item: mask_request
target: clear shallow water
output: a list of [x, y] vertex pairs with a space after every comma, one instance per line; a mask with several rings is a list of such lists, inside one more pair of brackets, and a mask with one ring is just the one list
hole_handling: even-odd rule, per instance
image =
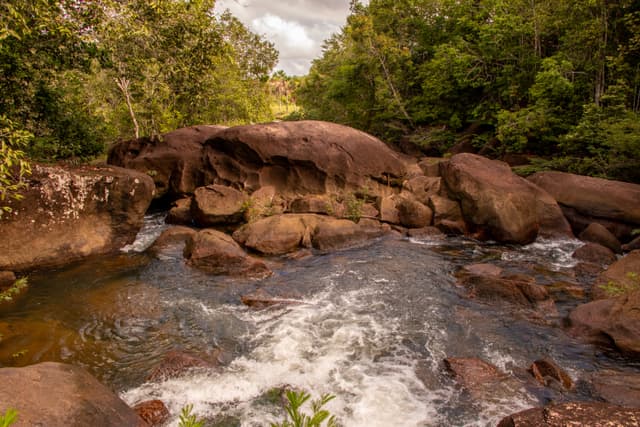
[[[570, 255], [580, 243], [575, 241], [541, 241], [526, 247], [489, 245], [461, 239], [434, 241], [383, 239], [362, 248], [295, 261], [282, 259], [271, 260], [274, 276], [259, 282], [211, 276], [185, 266], [179, 247], [155, 258], [136, 252], [145, 248], [163, 226], [154, 215], [131, 251], [115, 257], [90, 260], [62, 270], [32, 275], [28, 297], [0, 313], [0, 364], [17, 367], [50, 359], [83, 365], [131, 404], [157, 397], [164, 401], [174, 415], [186, 404], [193, 404], [195, 413], [211, 420], [231, 419], [243, 426], [260, 426], [282, 419], [282, 409], [264, 396], [273, 388], [287, 385], [306, 389], [317, 395], [328, 392], [338, 396], [327, 406], [345, 426], [407, 426], [494, 425], [505, 415], [555, 399], [590, 399], [588, 392], [579, 390], [569, 396], [530, 387], [514, 379], [476, 395], [460, 389], [444, 372], [442, 362], [445, 357], [479, 357], [518, 377], [536, 358], [551, 357], [578, 379], [600, 368], [620, 367], [635, 371], [639, 368], [624, 360], [614, 360], [600, 350], [568, 337], [562, 327], [562, 316], [579, 300], [558, 307], [558, 311], [536, 316], [525, 310], [465, 299], [453, 275], [463, 265], [486, 261], [514, 271], [534, 274], [542, 283], [571, 279], [565, 274], [573, 262]], [[182, 377], [159, 383], [145, 383], [146, 376], [173, 348], [204, 356], [217, 349], [223, 352], [226, 363], [216, 368], [192, 371]], [[256, 311], [241, 305], [240, 296], [259, 288], [300, 299], [304, 303], [277, 309]]]

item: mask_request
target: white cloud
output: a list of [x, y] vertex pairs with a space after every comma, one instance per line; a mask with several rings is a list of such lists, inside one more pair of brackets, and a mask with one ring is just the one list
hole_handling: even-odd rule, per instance
[[338, 32], [345, 23], [349, 12], [349, 0], [219, 0], [216, 6], [216, 10], [221, 11], [227, 9], [253, 31], [264, 36], [274, 43], [280, 54], [280, 61], [277, 67], [292, 75], [299, 75], [307, 73], [312, 60], [320, 55], [322, 43], [333, 33]]

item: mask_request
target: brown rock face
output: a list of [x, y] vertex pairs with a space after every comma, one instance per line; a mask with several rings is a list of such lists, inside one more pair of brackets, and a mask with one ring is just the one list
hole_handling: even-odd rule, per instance
[[370, 239], [381, 236], [386, 230], [377, 224], [367, 224], [363, 221], [358, 224], [348, 220], [329, 219], [319, 223], [315, 229], [312, 238], [312, 243], [314, 248], [324, 251], [338, 250], [360, 245]]
[[232, 188], [219, 185], [212, 185], [205, 187], [201, 187], [195, 190], [194, 197], [191, 204], [191, 214], [194, 221], [199, 227], [206, 227], [224, 224], [233, 224], [242, 221], [244, 211], [247, 206], [247, 196], [241, 192]]
[[640, 251], [633, 251], [611, 265], [596, 278], [592, 293], [593, 299], [601, 299], [619, 295], [619, 294], [635, 290], [640, 290]]
[[0, 291], [7, 288], [11, 287], [16, 280], [16, 277], [14, 273], [10, 271], [0, 271]]
[[341, 190], [357, 190], [367, 188], [377, 194], [385, 189], [387, 185], [399, 185], [398, 180], [405, 174], [405, 164], [401, 157], [379, 140], [367, 134], [348, 127], [320, 121], [299, 121], [233, 127], [216, 134], [205, 143], [205, 158], [206, 182], [237, 186], [250, 192], [268, 184], [274, 186], [279, 193], [284, 195], [337, 193]]
[[125, 402], [81, 368], [54, 362], [46, 362], [22, 368], [0, 368], [0, 413], [4, 413], [9, 407], [18, 410], [18, 422], [15, 426], [45, 426], [56, 427], [79, 426], [109, 426], [118, 427], [125, 426], [140, 427], [146, 424]]
[[443, 361], [446, 368], [457, 381], [465, 388], [472, 389], [489, 384], [495, 383], [505, 379], [506, 375], [493, 365], [486, 362], [480, 359], [474, 358], [448, 358]]
[[597, 343], [613, 344], [622, 352], [634, 354], [640, 353], [640, 291], [635, 291], [618, 297], [594, 301], [579, 306], [570, 313], [571, 332], [575, 335], [582, 336]]
[[460, 201], [464, 218], [472, 227], [483, 231], [488, 237], [501, 242], [528, 243], [534, 240], [539, 235], [571, 235], [570, 227], [555, 200], [545, 192], [526, 180], [512, 173], [507, 164], [471, 154], [454, 155], [448, 162], [441, 164], [441, 174], [450, 198]]
[[[590, 218], [595, 222], [610, 221], [625, 225], [640, 225], [640, 185], [557, 172], [539, 172], [527, 178], [532, 182], [540, 187], [553, 196], [561, 206], [573, 209], [580, 214]], [[579, 222], [572, 220], [571, 215], [569, 217], [576, 232], [581, 232], [584, 227]], [[620, 239], [624, 239], [623, 231], [614, 233]], [[626, 227], [628, 237], [631, 227]], [[612, 225], [605, 224], [610, 230]]]
[[586, 426], [612, 427], [623, 426], [640, 426], [640, 410], [601, 403], [593, 403], [577, 402], [575, 403], [567, 403], [540, 408], [534, 408], [511, 415], [500, 421], [497, 427], [553, 427]]
[[210, 229], [206, 229], [199, 232], [188, 241], [184, 251], [185, 258], [187, 258], [189, 264], [193, 266], [213, 274], [254, 277], [257, 278], [262, 278], [272, 274], [267, 266], [261, 261], [246, 254], [238, 244], [234, 241], [232, 237], [218, 231]]
[[402, 188], [412, 194], [416, 200], [425, 205], [427, 205], [430, 197], [439, 193], [441, 186], [441, 179], [438, 177], [418, 176], [407, 181]]
[[162, 252], [168, 248], [175, 245], [182, 245], [184, 247], [189, 239], [193, 238], [197, 232], [195, 229], [183, 226], [173, 226], [164, 231], [160, 235], [149, 249], [150, 252], [157, 254]]
[[92, 255], [114, 252], [133, 241], [143, 222], [144, 215], [152, 199], [154, 186], [150, 177], [135, 171], [112, 167], [101, 168], [91, 167], [68, 169], [36, 165], [31, 176], [30, 188], [24, 194], [24, 199], [10, 203], [14, 211], [12, 215], [4, 215], [0, 221], [0, 269], [15, 271], [61, 265]]
[[606, 247], [616, 253], [621, 253], [622, 251], [621, 245], [617, 238], [606, 228], [602, 225], [597, 223], [591, 223], [588, 227], [579, 234], [579, 238], [584, 241], [596, 243]]
[[529, 371], [540, 384], [547, 386], [557, 385], [566, 390], [570, 390], [573, 389], [574, 385], [573, 381], [566, 371], [559, 366], [553, 361], [549, 359], [540, 359], [542, 360], [537, 360], [530, 366]]
[[181, 351], [174, 350], [167, 353], [161, 363], [153, 369], [147, 378], [147, 381], [157, 382], [179, 377], [192, 368], [211, 368], [216, 365], [199, 357], [185, 353]]
[[162, 426], [164, 422], [168, 420], [170, 414], [167, 408], [163, 402], [159, 400], [150, 400], [134, 405], [133, 410], [151, 427], [157, 427]]
[[165, 134], [158, 138], [142, 138], [118, 143], [109, 151], [108, 163], [118, 166], [136, 170], [152, 176], [156, 186], [156, 198], [166, 196], [175, 199], [191, 193], [198, 187], [205, 185], [204, 178], [203, 144], [205, 140], [227, 128], [220, 126], [196, 126], [179, 129]]
[[166, 224], [185, 225], [193, 225], [193, 219], [191, 214], [191, 210], [192, 198], [184, 198], [178, 200], [174, 202], [172, 207], [169, 212], [165, 220]]
[[408, 199], [402, 199], [398, 205], [399, 220], [401, 225], [408, 228], [422, 228], [431, 225], [433, 214], [432, 210], [423, 204], [417, 201]]
[[605, 371], [596, 373], [592, 379], [592, 385], [595, 393], [601, 398], [607, 402], [612, 404], [630, 407], [640, 407], [640, 375], [634, 373]]
[[535, 279], [524, 276], [500, 276], [500, 271], [481, 265], [472, 266], [472, 272], [463, 272], [459, 279], [459, 283], [467, 289], [471, 298], [476, 298], [487, 301], [503, 301], [526, 307], [534, 307], [539, 303], [549, 300], [549, 294], [545, 287], [535, 283]]

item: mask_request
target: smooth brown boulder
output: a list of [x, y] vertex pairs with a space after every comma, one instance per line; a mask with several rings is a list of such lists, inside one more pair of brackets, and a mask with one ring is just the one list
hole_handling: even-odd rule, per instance
[[443, 158], [426, 157], [421, 160], [418, 165], [426, 177], [440, 177], [440, 163], [447, 161]]
[[581, 213], [591, 217], [609, 219], [632, 224], [640, 224], [640, 185], [604, 179], [559, 172], [540, 172], [532, 175], [528, 179], [554, 197], [559, 204], [573, 208]]
[[153, 138], [146, 137], [122, 142], [114, 145], [109, 152], [108, 163], [114, 165], [139, 171], [152, 177], [156, 187], [156, 198], [167, 197], [171, 199], [176, 199], [192, 193], [199, 187], [210, 184], [204, 180], [203, 142], [227, 127], [202, 125], [179, 129]]
[[154, 382], [159, 382], [168, 380], [173, 378], [177, 378], [181, 376], [191, 369], [196, 368], [211, 368], [216, 366], [216, 364], [203, 359], [197, 356], [193, 355], [177, 350], [172, 350], [166, 354], [161, 362], [155, 367], [147, 377], [147, 381]]
[[466, 153], [453, 156], [448, 162], [441, 163], [440, 170], [449, 198], [460, 201], [463, 215], [467, 223], [487, 237], [498, 241], [523, 244], [532, 242], [538, 235], [549, 236], [563, 236], [572, 235], [569, 225], [556, 202], [552, 197], [528, 181], [514, 174], [506, 163], [487, 159], [480, 156]]
[[560, 386], [561, 389], [570, 390], [574, 388], [574, 384], [573, 381], [567, 372], [559, 366], [552, 360], [548, 359], [541, 359], [533, 362], [528, 370], [535, 379], [541, 384], [545, 386]]
[[596, 343], [608, 345], [612, 344], [624, 353], [640, 354], [640, 291], [634, 291], [615, 298], [602, 299], [578, 306], [569, 314], [570, 332], [574, 335], [583, 337]]
[[533, 408], [506, 417], [499, 422], [498, 427], [553, 427], [586, 426], [611, 427], [626, 426], [640, 426], [640, 409], [628, 408], [602, 403], [573, 402], [549, 406], [542, 408]]
[[622, 249], [621, 245], [617, 238], [606, 228], [602, 225], [597, 223], [592, 223], [578, 235], [579, 239], [588, 242], [596, 243], [606, 247], [613, 251], [615, 253], [621, 253]]
[[416, 200], [425, 205], [427, 205], [430, 197], [439, 193], [441, 188], [441, 178], [437, 177], [418, 176], [406, 181], [403, 185], [403, 190], [411, 193]]
[[576, 250], [572, 256], [574, 258], [583, 261], [600, 265], [609, 265], [615, 262], [617, 258], [614, 252], [610, 249], [597, 243], [588, 243]]
[[475, 358], [446, 358], [444, 362], [445, 367], [449, 373], [453, 376], [460, 385], [468, 389], [475, 389], [482, 386], [499, 382], [505, 379], [506, 375], [493, 365], [483, 360]]
[[162, 233], [149, 248], [150, 253], [156, 254], [161, 253], [168, 248], [174, 246], [182, 246], [182, 250], [186, 244], [197, 232], [195, 229], [183, 226], [173, 226], [161, 232]]
[[611, 265], [596, 278], [592, 291], [592, 299], [599, 299], [617, 296], [623, 293], [636, 290], [640, 290], [640, 251], [632, 251]]
[[24, 199], [18, 201], [12, 200], [7, 203], [14, 209], [12, 214], [3, 216], [0, 222], [0, 270], [21, 271], [67, 264], [89, 256], [117, 252], [124, 246], [133, 242], [143, 223], [144, 216], [153, 198], [154, 185], [150, 176], [122, 168], [86, 166], [77, 168], [68, 168], [34, 165], [28, 189], [23, 192]]
[[229, 187], [218, 185], [209, 185], [209, 186], [197, 188], [194, 193], [193, 199], [191, 203], [191, 215], [195, 224], [201, 227], [208, 227], [223, 224], [235, 224], [241, 222], [244, 218], [244, 212], [248, 205], [248, 196], [237, 190]]
[[384, 222], [397, 225], [400, 224], [400, 213], [398, 207], [398, 205], [402, 200], [400, 196], [395, 194], [382, 198], [380, 202], [380, 220]]
[[51, 362], [47, 362], [20, 368], [0, 368], [0, 414], [4, 414], [9, 407], [18, 411], [18, 419], [14, 427], [31, 426], [63, 427], [74, 426], [107, 426], [119, 427], [126, 426], [139, 427], [146, 426], [145, 422], [120, 398], [83, 369], [75, 366]]
[[331, 219], [320, 222], [315, 228], [311, 237], [313, 247], [322, 251], [331, 251], [344, 249], [360, 245], [373, 238], [381, 237], [387, 230], [375, 221], [368, 223], [363, 220], [357, 224], [349, 220]]
[[210, 229], [206, 229], [199, 232], [189, 239], [184, 251], [184, 255], [189, 265], [196, 267], [210, 273], [215, 274], [237, 276], [243, 276], [255, 278], [264, 278], [272, 273], [263, 262], [246, 254], [238, 244], [234, 241], [232, 237], [218, 231]]
[[630, 372], [598, 371], [592, 376], [591, 381], [593, 391], [596, 395], [608, 403], [629, 407], [640, 407], [640, 374]]
[[397, 206], [400, 226], [401, 225], [408, 228], [423, 228], [431, 225], [433, 217], [433, 213], [431, 209], [418, 201], [403, 198]]
[[239, 229], [233, 234], [233, 238], [242, 245], [268, 255], [280, 255], [296, 251], [301, 247], [311, 247], [311, 235], [318, 223], [325, 220], [325, 217], [312, 214], [285, 214], [267, 217], [245, 225]]
[[434, 195], [429, 198], [428, 205], [432, 210], [434, 215], [433, 220], [435, 226], [440, 226], [445, 221], [461, 222], [464, 223], [464, 219], [462, 213], [459, 203], [442, 196]]
[[156, 399], [139, 403], [132, 408], [150, 427], [161, 427], [170, 416], [169, 411], [164, 403], [160, 400]]
[[353, 191], [367, 188], [374, 194], [381, 194], [389, 191], [388, 186], [399, 187], [406, 170], [405, 160], [381, 141], [365, 133], [346, 126], [320, 121], [289, 121], [264, 124], [232, 127], [216, 134], [205, 142], [205, 169], [207, 182], [235, 185], [250, 192], [267, 185], [274, 186], [279, 194], [289, 196], [305, 194], [326, 194], [337, 193], [342, 190]]
[[167, 215], [164, 221], [168, 224], [181, 225], [193, 225], [193, 220], [191, 210], [192, 199], [190, 198], [183, 198], [173, 202], [172, 206]]
[[308, 195], [294, 199], [292, 202], [291, 201], [288, 211], [292, 213], [299, 214], [311, 213], [316, 214], [322, 214], [329, 215], [334, 209], [334, 203], [327, 195]]

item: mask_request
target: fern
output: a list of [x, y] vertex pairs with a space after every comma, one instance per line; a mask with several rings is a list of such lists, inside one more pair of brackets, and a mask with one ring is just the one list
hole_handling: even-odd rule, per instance
[[[310, 398], [310, 394], [304, 391], [299, 392], [288, 390], [286, 395], [288, 402], [285, 408], [288, 416], [280, 423], [272, 423], [270, 427], [338, 427], [335, 416], [331, 415], [328, 411], [321, 408], [336, 397], [329, 394], [322, 395], [320, 399], [311, 402], [312, 415], [305, 414], [301, 408]], [[326, 424], [322, 424], [326, 421]]]
[[17, 419], [18, 413], [15, 409], [11, 408], [8, 408], [5, 413], [4, 415], [0, 416], [0, 427], [8, 427], [15, 423]]
[[179, 427], [204, 427], [204, 420], [199, 420], [195, 414], [192, 414], [193, 405], [191, 404], [182, 408], [181, 413], [179, 419]]

